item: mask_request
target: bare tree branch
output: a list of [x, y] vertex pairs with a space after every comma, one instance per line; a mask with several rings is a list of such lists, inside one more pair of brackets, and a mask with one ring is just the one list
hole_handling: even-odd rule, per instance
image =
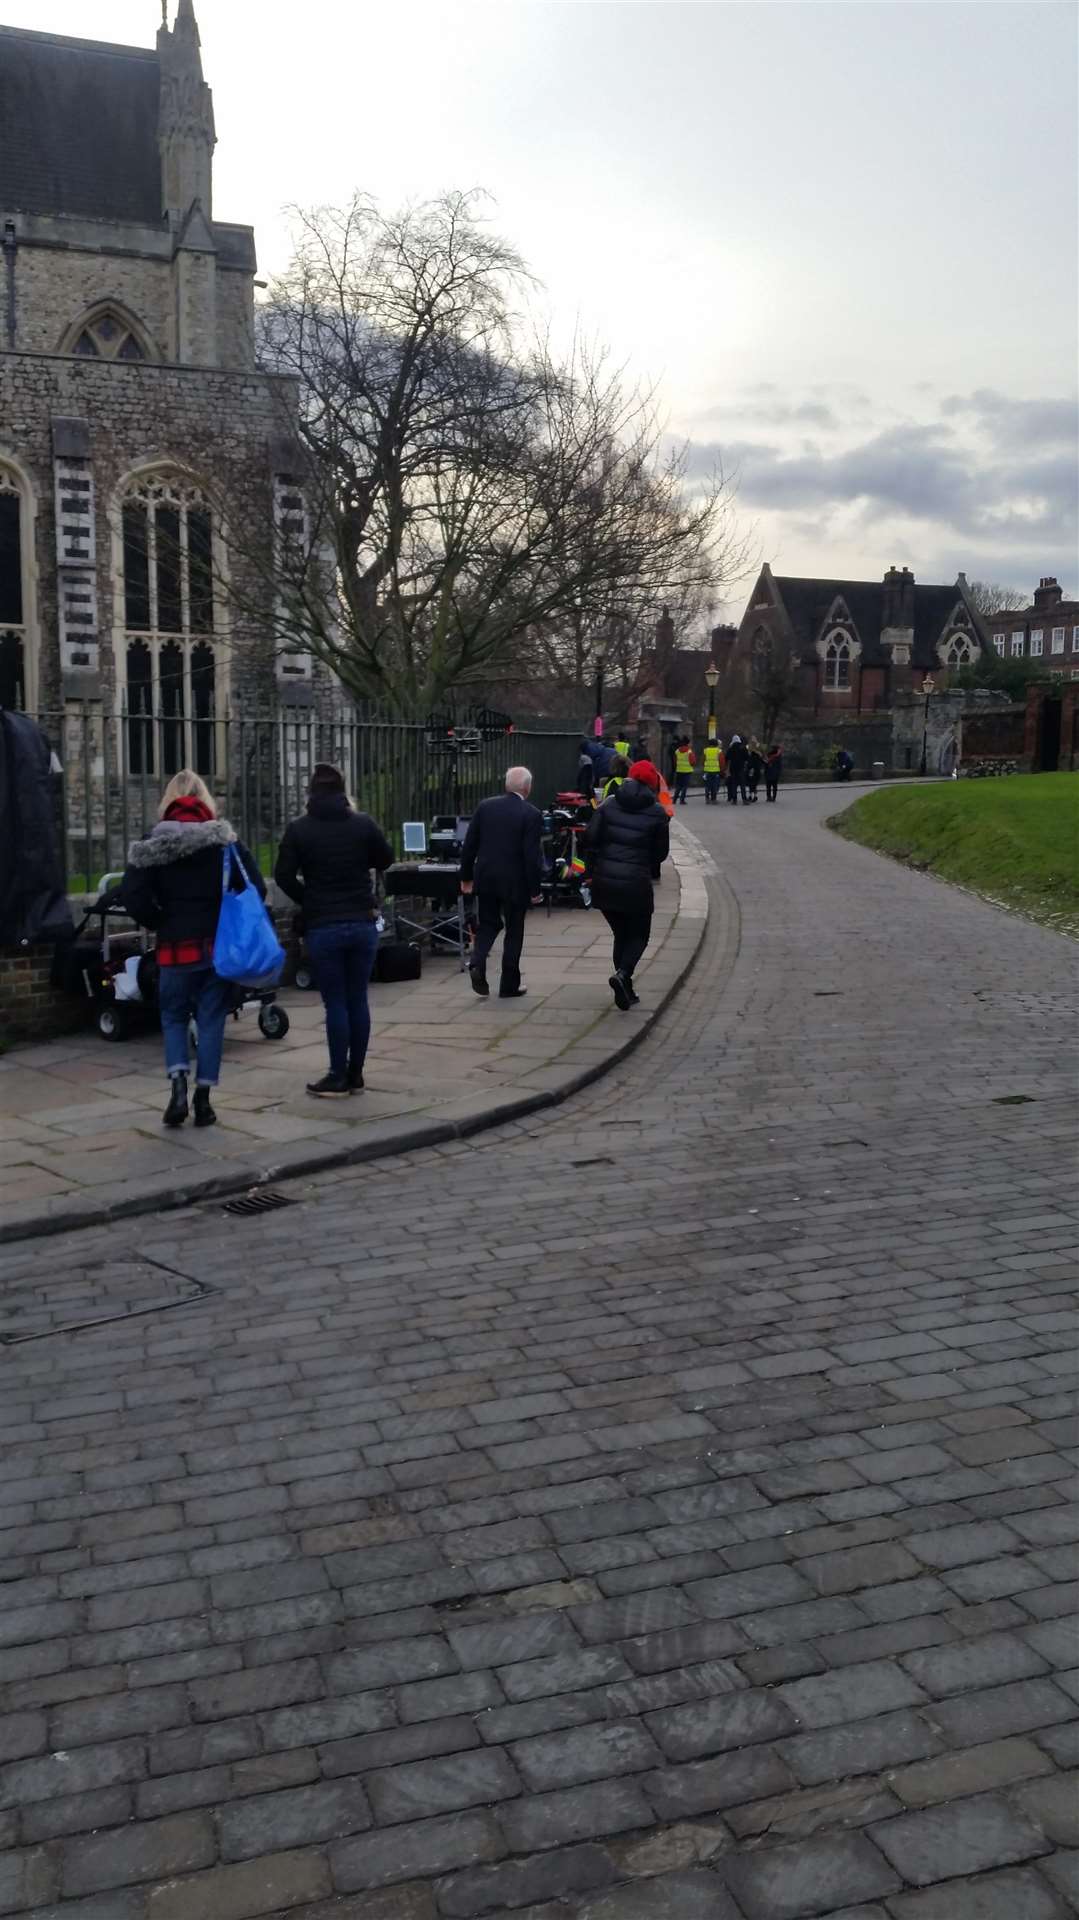
[[[577, 344], [566, 359], [556, 358], [547, 339], [528, 335], [518, 310], [530, 280], [519, 254], [486, 227], [476, 195], [454, 195], [387, 217], [366, 199], [300, 216], [295, 255], [261, 315], [263, 357], [270, 369], [293, 377], [307, 518], [304, 538], [278, 542], [273, 564], [280, 646], [310, 649], [355, 697], [374, 696], [409, 714], [436, 707], [448, 692], [527, 666], [582, 685], [600, 659], [631, 680], [660, 606], [702, 601], [735, 578], [746, 561], [734, 528], [731, 490], [721, 474], [696, 495], [685, 487], [685, 452], [667, 450], [652, 396], [627, 387], [602, 356]], [[253, 528], [235, 537], [259, 548]]]
[[971, 581], [967, 590], [968, 598], [975, 610], [989, 619], [1000, 613], [1015, 611], [1025, 607], [1028, 602], [1028, 596], [1017, 590], [999, 584], [980, 581]]

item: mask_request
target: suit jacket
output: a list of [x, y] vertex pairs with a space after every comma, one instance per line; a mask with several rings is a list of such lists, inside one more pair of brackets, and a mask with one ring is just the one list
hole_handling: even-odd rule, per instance
[[514, 904], [524, 904], [540, 892], [542, 881], [542, 816], [534, 806], [514, 793], [482, 801], [470, 820], [462, 851], [461, 880], [474, 883], [477, 893], [489, 893]]

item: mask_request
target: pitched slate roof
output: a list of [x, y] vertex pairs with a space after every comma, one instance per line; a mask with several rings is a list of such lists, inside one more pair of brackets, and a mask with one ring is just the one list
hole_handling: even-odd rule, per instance
[[[817, 579], [775, 576], [774, 582], [804, 655], [813, 655], [816, 640], [837, 596], [844, 600], [863, 646], [862, 660], [866, 664], [884, 664], [889, 657], [880, 645], [884, 592], [881, 582]], [[936, 646], [949, 616], [961, 596], [958, 585], [914, 585], [914, 633], [912, 664], [930, 669], [939, 666]]]
[[157, 52], [0, 26], [0, 205], [4, 210], [156, 224], [162, 219], [161, 175], [157, 142], [160, 78]]

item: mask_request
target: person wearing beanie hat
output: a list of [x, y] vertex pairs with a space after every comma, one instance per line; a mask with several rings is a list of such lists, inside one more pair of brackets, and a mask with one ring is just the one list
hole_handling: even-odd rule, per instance
[[617, 1008], [628, 1012], [639, 999], [633, 984], [635, 970], [648, 946], [654, 905], [653, 882], [669, 852], [669, 822], [658, 798], [660, 774], [650, 760], [634, 761], [628, 776], [592, 817], [583, 842], [594, 902], [602, 912], [613, 934], [613, 972], [609, 981]]
[[377, 909], [370, 873], [384, 871], [393, 861], [393, 852], [374, 819], [351, 808], [342, 771], [333, 764], [319, 762], [312, 770], [305, 816], [290, 823], [282, 839], [274, 874], [276, 885], [301, 907], [307, 944], [325, 1009], [330, 1072], [307, 1086], [308, 1093], [320, 1098], [346, 1097], [364, 1090], [364, 1065], [370, 1034], [368, 987], [378, 944]]
[[628, 777], [649, 787], [654, 793], [658, 793], [660, 776], [658, 770], [650, 760], [640, 759], [631, 764], [628, 771]]

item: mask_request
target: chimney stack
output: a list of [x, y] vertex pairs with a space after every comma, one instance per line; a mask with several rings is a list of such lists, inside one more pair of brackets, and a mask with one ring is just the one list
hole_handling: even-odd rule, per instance
[[884, 574], [881, 623], [882, 630], [912, 631], [914, 624], [914, 576], [910, 568], [897, 569], [894, 565]]
[[1049, 576], [1041, 578], [1039, 585], [1033, 596], [1034, 606], [1039, 612], [1048, 612], [1063, 601], [1063, 592], [1056, 578]]

